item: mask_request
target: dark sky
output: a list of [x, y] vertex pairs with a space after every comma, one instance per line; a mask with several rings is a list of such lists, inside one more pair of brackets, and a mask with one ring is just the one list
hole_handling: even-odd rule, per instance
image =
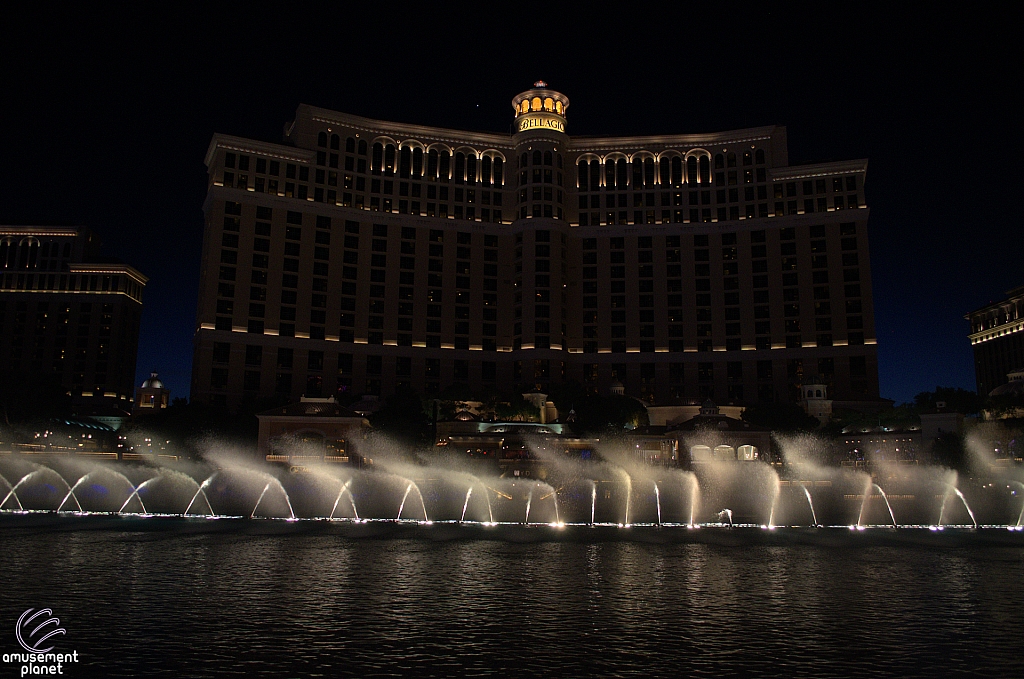
[[277, 142], [299, 102], [394, 121], [498, 132], [509, 130], [512, 97], [540, 78], [570, 97], [569, 134], [612, 135], [700, 133], [772, 124], [787, 125], [791, 163], [868, 158], [867, 195], [882, 396], [902, 402], [937, 385], [975, 388], [965, 314], [1023, 283], [1019, 109], [1022, 21], [1010, 5], [936, 17], [939, 5], [891, 6], [865, 13], [862, 3], [763, 6], [717, 3], [718, 11], [633, 11], [559, 12], [548, 3], [489, 4], [494, 21], [453, 6], [424, 15], [320, 10], [305, 4], [282, 5], [263, 15], [251, 4], [185, 13], [106, 14], [93, 11], [24, 10], [0, 47], [0, 224], [85, 225], [100, 234], [107, 254], [133, 265], [151, 278], [145, 296], [137, 382], [155, 368], [176, 396], [188, 395], [205, 191], [204, 155], [214, 132]]

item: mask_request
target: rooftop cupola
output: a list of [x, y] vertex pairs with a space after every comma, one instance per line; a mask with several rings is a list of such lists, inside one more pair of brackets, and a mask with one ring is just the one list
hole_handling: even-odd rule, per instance
[[566, 113], [569, 103], [568, 97], [559, 92], [549, 89], [547, 83], [543, 81], [537, 81], [531, 89], [521, 93], [512, 99], [512, 103], [515, 113], [515, 130], [517, 134], [536, 130], [541, 131], [552, 131], [565, 134]]

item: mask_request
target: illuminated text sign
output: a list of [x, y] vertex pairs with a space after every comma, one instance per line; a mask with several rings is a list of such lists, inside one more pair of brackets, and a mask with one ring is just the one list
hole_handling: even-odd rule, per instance
[[522, 132], [537, 129], [548, 129], [564, 133], [565, 129], [564, 121], [558, 117], [551, 115], [533, 114], [520, 117], [517, 121], [517, 131]]

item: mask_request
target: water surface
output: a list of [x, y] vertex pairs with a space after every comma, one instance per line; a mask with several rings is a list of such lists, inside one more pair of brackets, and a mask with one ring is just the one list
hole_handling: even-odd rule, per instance
[[430, 532], [356, 539], [318, 530], [255, 536], [244, 531], [126, 530], [65, 530], [5, 526], [0, 528], [4, 570], [0, 624], [11, 630], [0, 644], [2, 652], [17, 651], [12, 625], [26, 607], [51, 607], [68, 633], [55, 650], [77, 649], [84, 661], [64, 673], [69, 676], [153, 677], [286, 676], [729, 676], [857, 677], [1024, 676], [1020, 637], [1024, 624], [1024, 547], [985, 544], [873, 543], [852, 538], [826, 544], [591, 540], [582, 532], [562, 541], [507, 539], [438, 539]]

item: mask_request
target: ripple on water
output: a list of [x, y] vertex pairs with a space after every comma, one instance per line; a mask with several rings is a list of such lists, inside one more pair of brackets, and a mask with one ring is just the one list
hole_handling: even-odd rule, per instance
[[85, 531], [0, 534], [5, 554], [4, 619], [14, 620], [27, 606], [50, 606], [68, 631], [66, 646], [78, 650], [91, 671], [109, 676], [456, 676], [716, 676], [914, 677], [980, 674], [1022, 676], [1024, 667], [1015, 647], [1024, 624], [1024, 549], [994, 547], [930, 549], [886, 546], [840, 549], [803, 545], [777, 546], [568, 542], [434, 541], [418, 539], [350, 540], [331, 535], [151, 534]]

